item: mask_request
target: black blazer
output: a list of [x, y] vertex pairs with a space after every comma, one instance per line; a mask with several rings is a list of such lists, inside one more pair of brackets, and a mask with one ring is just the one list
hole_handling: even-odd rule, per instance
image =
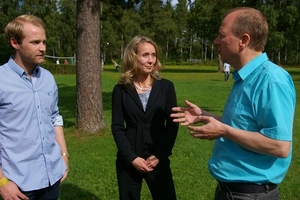
[[172, 149], [175, 142], [178, 130], [178, 123], [174, 123], [170, 115], [172, 112], [171, 108], [177, 106], [176, 94], [173, 83], [167, 79], [155, 80], [153, 84], [145, 111], [144, 110], [137, 91], [129, 85], [115, 85], [112, 96], [112, 131], [118, 150], [117, 157], [122, 159], [128, 166], [135, 158], [140, 157], [146, 158], [152, 154], [156, 156], [160, 161], [160, 162], [168, 158], [172, 153]]

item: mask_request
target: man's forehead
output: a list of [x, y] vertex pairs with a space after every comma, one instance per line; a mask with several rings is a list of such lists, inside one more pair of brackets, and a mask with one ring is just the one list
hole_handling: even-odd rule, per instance
[[220, 26], [219, 31], [226, 31], [230, 30], [230, 29], [236, 18], [237, 12], [238, 11], [233, 11], [235, 12], [230, 13], [226, 16], [224, 18]]

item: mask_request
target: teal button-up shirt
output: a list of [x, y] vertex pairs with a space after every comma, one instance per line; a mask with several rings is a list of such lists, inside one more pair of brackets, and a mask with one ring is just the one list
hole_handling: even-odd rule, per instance
[[[264, 53], [254, 59], [238, 71], [234, 71], [233, 76], [235, 81], [231, 92], [225, 105], [222, 122], [238, 129], [254, 132], [259, 132], [265, 136], [275, 140], [292, 141], [292, 137], [293, 125], [296, 97], [294, 85], [290, 75], [282, 68], [269, 61], [267, 55]], [[280, 158], [264, 154], [253, 152], [244, 148], [231, 140], [224, 138], [216, 140], [212, 157], [209, 162], [209, 169], [212, 174], [217, 180], [225, 182], [249, 182], [258, 184], [271, 183], [277, 184], [281, 182], [287, 171], [291, 161], [291, 151], [288, 157], [284, 158]]]

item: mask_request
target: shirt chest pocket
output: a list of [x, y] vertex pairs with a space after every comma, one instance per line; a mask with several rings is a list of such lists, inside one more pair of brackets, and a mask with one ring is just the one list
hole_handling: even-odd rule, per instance
[[248, 130], [257, 130], [258, 127], [257, 124], [256, 120], [255, 115], [253, 112], [253, 110], [250, 106], [243, 104], [239, 102], [229, 102], [226, 107], [226, 112], [224, 112], [225, 115], [224, 122], [238, 128]]
[[46, 112], [50, 112], [50, 114], [52, 110], [55, 102], [55, 98], [54, 97], [53, 92], [49, 91], [47, 92], [42, 92], [38, 94], [38, 99], [39, 99], [37, 107], [40, 107], [41, 110], [45, 112], [46, 110]]

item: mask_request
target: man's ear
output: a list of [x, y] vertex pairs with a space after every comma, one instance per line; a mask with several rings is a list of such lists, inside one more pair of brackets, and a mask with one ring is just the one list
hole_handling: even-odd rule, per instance
[[243, 49], [244, 48], [249, 45], [250, 41], [250, 39], [251, 39], [249, 34], [246, 33], [244, 34], [240, 37], [240, 45]]
[[12, 37], [9, 39], [10, 46], [11, 45], [14, 49], [18, 49], [19, 47], [19, 45], [16, 39]]

